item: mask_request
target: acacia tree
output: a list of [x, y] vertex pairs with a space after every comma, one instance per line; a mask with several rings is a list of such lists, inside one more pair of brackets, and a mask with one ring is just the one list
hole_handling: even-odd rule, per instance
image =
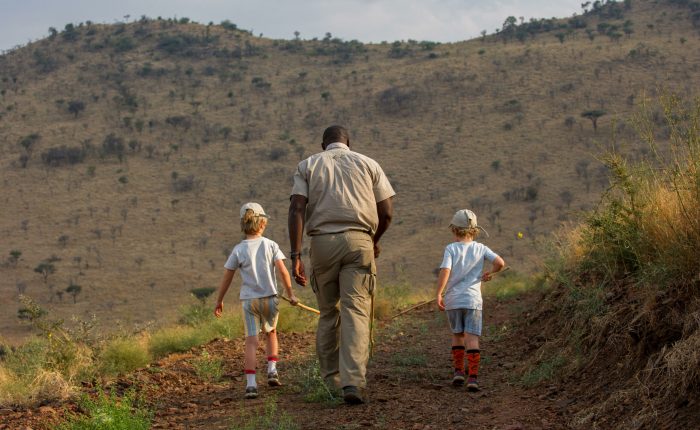
[[190, 290], [190, 293], [201, 302], [202, 306], [205, 306], [206, 299], [217, 289], [210, 287], [203, 287], [201, 288], [195, 288]]
[[607, 113], [606, 111], [602, 110], [589, 110], [581, 113], [582, 117], [590, 119], [592, 122], [593, 127], [595, 132], [597, 132], [597, 122], [598, 118], [599, 118]]
[[73, 100], [68, 103], [68, 111], [73, 114], [76, 119], [78, 115], [78, 114], [84, 110], [85, 110], [85, 103], [81, 101], [77, 100]]
[[47, 282], [48, 276], [56, 272], [56, 268], [52, 263], [47, 261], [43, 261], [34, 268], [34, 272], [41, 274], [44, 280], [45, 285]]
[[66, 288], [66, 290], [65, 291], [73, 296], [74, 304], [77, 302], [77, 296], [81, 293], [82, 289], [82, 287], [76, 284], [72, 283]]

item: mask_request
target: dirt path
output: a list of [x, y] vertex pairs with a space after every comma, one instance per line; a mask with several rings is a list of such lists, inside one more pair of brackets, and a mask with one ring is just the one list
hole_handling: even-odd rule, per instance
[[[527, 342], [512, 335], [512, 327], [523, 307], [517, 300], [503, 303], [491, 299], [486, 302], [485, 333], [482, 340], [481, 392], [473, 393], [451, 387], [450, 333], [443, 314], [428, 306], [411, 312], [380, 328], [377, 333], [375, 353], [369, 368], [370, 401], [367, 405], [349, 406], [337, 401], [308, 401], [310, 390], [321, 385], [314, 382], [313, 334], [280, 333], [281, 354], [280, 373], [284, 386], [273, 389], [261, 384], [259, 399], [243, 400], [244, 378], [241, 371], [243, 341], [218, 340], [189, 353], [171, 356], [118, 381], [117, 386], [124, 389], [132, 387], [143, 393], [155, 407], [154, 428], [197, 429], [262, 428], [268, 421], [279, 422], [277, 429], [290, 423], [304, 429], [352, 429], [356, 428], [415, 429], [471, 428], [476, 429], [559, 429], [567, 427], [563, 412], [567, 405], [566, 399], [558, 399], [558, 388], [553, 386], [530, 389], [519, 387], [514, 371], [519, 360], [527, 351]], [[191, 362], [201, 355], [204, 348], [211, 357], [224, 357], [226, 372], [219, 383], [208, 383], [197, 375]]]

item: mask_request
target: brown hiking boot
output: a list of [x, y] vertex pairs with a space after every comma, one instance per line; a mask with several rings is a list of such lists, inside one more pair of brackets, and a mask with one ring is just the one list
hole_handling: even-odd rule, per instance
[[362, 404], [367, 402], [367, 400], [363, 389], [359, 388], [355, 386], [347, 386], [343, 388], [343, 398], [346, 403], [352, 405]]

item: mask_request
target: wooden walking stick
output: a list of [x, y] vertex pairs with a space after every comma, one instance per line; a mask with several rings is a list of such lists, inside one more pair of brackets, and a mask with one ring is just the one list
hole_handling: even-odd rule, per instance
[[[313, 313], [320, 314], [320, 311], [311, 307], [305, 305], [300, 302], [297, 302], [296, 306], [300, 307], [300, 308], [308, 311]], [[288, 302], [291, 304], [290, 300], [284, 296], [280, 294], [281, 295], [277, 296]]]

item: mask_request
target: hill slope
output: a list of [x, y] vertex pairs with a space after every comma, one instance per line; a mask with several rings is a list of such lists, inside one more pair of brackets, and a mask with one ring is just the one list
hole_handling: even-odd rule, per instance
[[[320, 149], [320, 134], [327, 125], [341, 122], [351, 130], [353, 147], [381, 162], [397, 191], [395, 223], [385, 237], [379, 271], [384, 285], [409, 279], [417, 288], [427, 288], [450, 233], [445, 228], [455, 208], [471, 207], [492, 237], [484, 240], [519, 271], [532, 271], [538, 259], [535, 243], [581, 209], [590, 208], [607, 185], [607, 174], [593, 159], [614, 131], [624, 138], [633, 135], [625, 122], [644, 93], [653, 97], [660, 87], [694, 95], [700, 76], [697, 51], [700, 47], [692, 10], [678, 2], [636, 1], [595, 10], [575, 20], [546, 21], [541, 25], [505, 25], [501, 34], [455, 44], [403, 42], [369, 45], [329, 38], [318, 41], [280, 41], [255, 37], [229, 23], [207, 26], [181, 21], [145, 19], [128, 24], [67, 26], [62, 32], [0, 56], [0, 173], [3, 186], [0, 253], [6, 259], [0, 270], [0, 329], [4, 336], [17, 336], [17, 295], [21, 292], [37, 298], [59, 316], [98, 314], [106, 327], [119, 320], [141, 324], [152, 319], [171, 321], [192, 287], [217, 285], [226, 252], [239, 240], [237, 210], [244, 201], [257, 200], [274, 216], [267, 235], [286, 247], [286, 213], [291, 174], [298, 160]], [[582, 112], [607, 111], [597, 122], [597, 133]], [[55, 273], [37, 273], [41, 262], [53, 265]], [[82, 287], [73, 298], [65, 291], [70, 284]], [[624, 150], [633, 154], [639, 146], [632, 140]]]

